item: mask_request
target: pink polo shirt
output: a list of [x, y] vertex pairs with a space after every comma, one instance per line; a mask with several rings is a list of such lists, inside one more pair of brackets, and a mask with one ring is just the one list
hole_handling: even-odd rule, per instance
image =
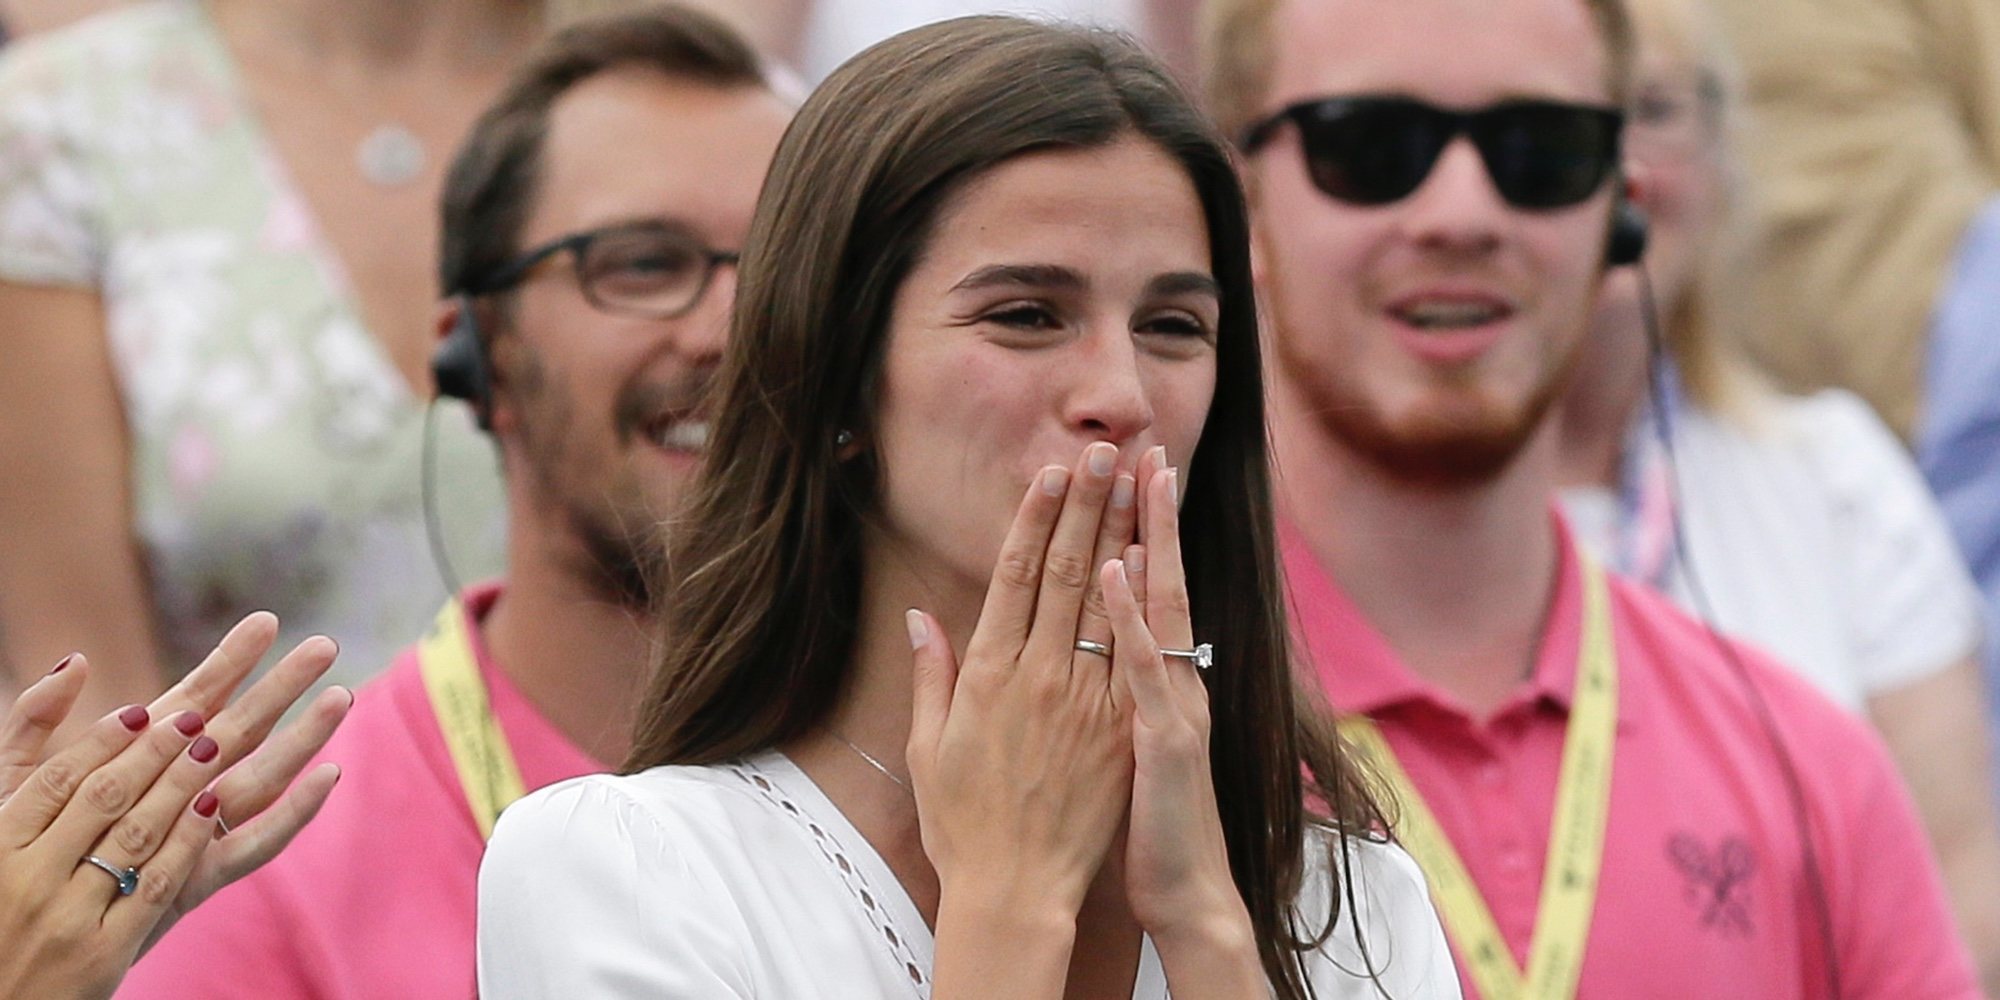
[[[1577, 996], [1591, 1000], [1783, 1000], [1832, 996], [1786, 780], [1743, 682], [1699, 623], [1636, 584], [1613, 577], [1610, 586], [1619, 679], [1619, 714], [1604, 865]], [[1447, 693], [1411, 672], [1335, 583], [1289, 524], [1281, 535], [1298, 636], [1335, 708], [1371, 715], [1460, 854], [1519, 963], [1531, 942], [1579, 645], [1582, 591], [1573, 542], [1558, 517], [1562, 561], [1548, 625], [1531, 677], [1491, 716], [1479, 719]], [[1927, 840], [1890, 758], [1869, 729], [1760, 653], [1735, 646], [1796, 765], [1828, 901], [1843, 1000], [1972, 1000], [1980, 996], [1968, 955], [1956, 933]], [[1461, 960], [1465, 996], [1478, 996]]]
[[[224, 890], [183, 919], [132, 971], [117, 995], [122, 1000], [305, 1000], [464, 1000], [475, 996], [475, 886], [484, 847], [425, 690], [413, 646], [402, 653], [390, 670], [361, 688], [347, 719], [320, 757], [340, 763], [343, 777], [321, 812], [275, 861]], [[557, 732], [494, 665], [476, 627], [468, 629], [491, 704], [529, 790], [605, 769]], [[500, 586], [468, 588], [464, 600], [473, 625], [494, 605]]]

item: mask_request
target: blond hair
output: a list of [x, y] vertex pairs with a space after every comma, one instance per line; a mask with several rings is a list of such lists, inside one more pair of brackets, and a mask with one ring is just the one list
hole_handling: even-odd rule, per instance
[[1696, 109], [1703, 131], [1701, 154], [1721, 181], [1721, 206], [1714, 227], [1694, 249], [1693, 274], [1679, 297], [1659, 303], [1665, 349], [1676, 367], [1684, 393], [1697, 408], [1748, 425], [1754, 423], [1756, 404], [1774, 391], [1749, 362], [1739, 342], [1725, 331], [1740, 330], [1747, 314], [1746, 276], [1753, 272], [1747, 265], [1750, 185], [1737, 153], [1744, 127], [1740, 74], [1720, 22], [1704, 0], [1626, 0], [1642, 48], [1663, 53], [1671, 61], [1694, 70]]

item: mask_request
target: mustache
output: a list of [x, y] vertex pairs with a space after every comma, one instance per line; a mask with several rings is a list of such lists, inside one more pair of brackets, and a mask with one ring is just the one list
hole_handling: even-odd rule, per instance
[[701, 412], [708, 403], [716, 382], [716, 368], [710, 366], [684, 372], [667, 379], [654, 380], [630, 386], [621, 393], [615, 405], [615, 414], [620, 434], [626, 438], [645, 433], [665, 416], [678, 420], [694, 416]]

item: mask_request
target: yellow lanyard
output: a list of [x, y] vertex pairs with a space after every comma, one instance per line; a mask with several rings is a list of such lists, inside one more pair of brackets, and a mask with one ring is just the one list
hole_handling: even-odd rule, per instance
[[1483, 1000], [1571, 1000], [1575, 994], [1595, 901], [1608, 813], [1616, 722], [1617, 669], [1607, 589], [1602, 568], [1583, 557], [1584, 606], [1578, 669], [1553, 812], [1551, 837], [1525, 976], [1516, 963], [1490, 912], [1458, 854], [1373, 722], [1359, 715], [1341, 720], [1342, 732], [1370, 758], [1398, 797], [1401, 810], [1396, 834], [1424, 870], [1450, 936]]
[[424, 685], [482, 839], [489, 837], [501, 810], [525, 794], [525, 787], [509, 745], [491, 709], [487, 691], [474, 660], [463, 607], [456, 598], [448, 601], [418, 644], [417, 655]]

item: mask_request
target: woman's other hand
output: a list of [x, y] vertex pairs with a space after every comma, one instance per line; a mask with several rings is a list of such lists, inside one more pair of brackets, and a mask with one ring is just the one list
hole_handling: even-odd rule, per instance
[[1189, 657], [1162, 655], [1161, 649], [1193, 651], [1196, 644], [1178, 534], [1178, 469], [1166, 468], [1164, 455], [1156, 449], [1141, 465], [1140, 542], [1100, 570], [1114, 634], [1116, 681], [1128, 689], [1133, 708], [1131, 739], [1134, 763], [1130, 814], [1124, 851], [1124, 880], [1133, 915], [1156, 942], [1177, 995], [1205, 995], [1209, 990], [1190, 988], [1193, 982], [1261, 982], [1250, 920], [1231, 873], [1209, 759], [1210, 716], [1207, 689]]

